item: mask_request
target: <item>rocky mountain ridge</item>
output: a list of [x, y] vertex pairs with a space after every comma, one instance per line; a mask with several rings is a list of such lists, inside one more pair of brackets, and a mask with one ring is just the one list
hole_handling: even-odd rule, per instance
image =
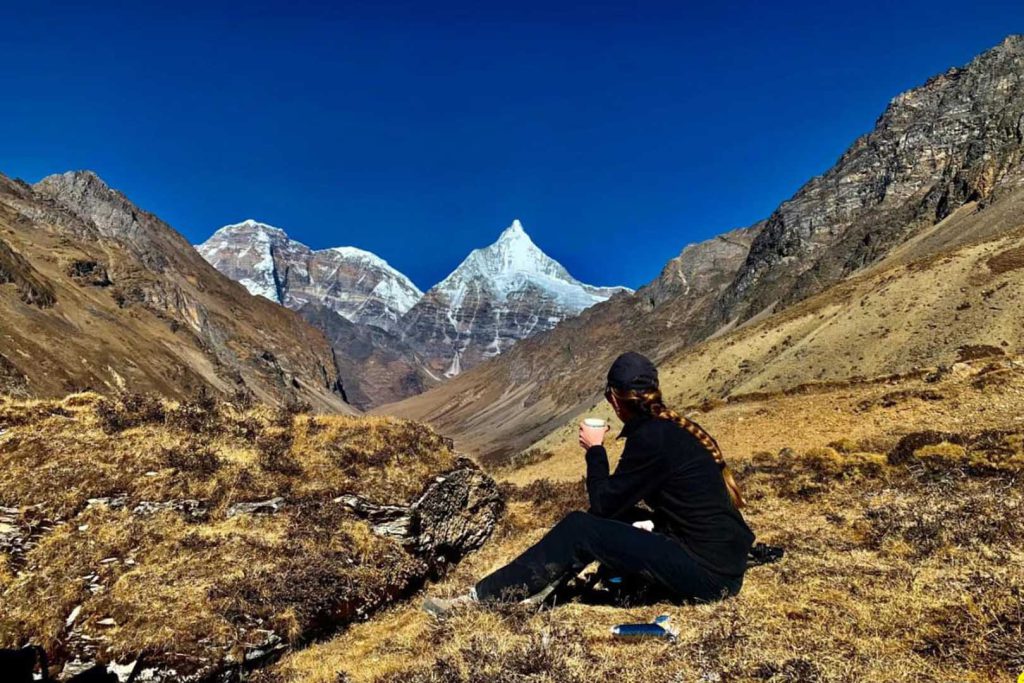
[[773, 212], [732, 283], [715, 307], [716, 315], [701, 328], [698, 336], [705, 336], [724, 324], [735, 324], [808, 297], [880, 258], [918, 231], [944, 219], [966, 203], [974, 201], [986, 203], [1024, 183], [1024, 36], [1014, 35], [966, 64], [929, 79], [925, 84], [896, 96], [876, 122], [873, 131], [856, 140], [831, 169], [811, 180]]
[[[723, 344], [738, 343], [731, 333], [782, 315], [794, 306], [894, 257], [915, 268], [968, 240], [991, 240], [1019, 227], [1017, 211], [1024, 174], [1024, 38], [1013, 35], [963, 68], [953, 69], [894, 99], [870, 133], [858, 139], [829, 171], [813, 179], [762, 222], [746, 230], [749, 248], [737, 247], [700, 291], [680, 285], [694, 279], [697, 248], [685, 253], [656, 280], [633, 295], [596, 305], [584, 314], [443, 386], [381, 410], [426, 420], [457, 438], [462, 448], [499, 459], [530, 443], [597, 401], [608, 360], [627, 347], [646, 352], [658, 361], [685, 354], [705, 339], [721, 339]], [[737, 377], [756, 375], [777, 388], [787, 375], [784, 369], [759, 368], [751, 358], [734, 358], [739, 367], [709, 367], [694, 386], [707, 386], [706, 398], [718, 399], [745, 384]], [[915, 363], [944, 363], [957, 349], [943, 344], [920, 349]], [[907, 329], [928, 336], [936, 324], [921, 307]], [[899, 354], [888, 355], [871, 369], [884, 374]], [[983, 320], [970, 338], [998, 333]], [[822, 365], [830, 362], [828, 346], [813, 345]], [[779, 346], [760, 357], [773, 364], [782, 353]], [[689, 259], [690, 275], [678, 278], [677, 271]], [[712, 240], [700, 246], [701, 251], [716, 243]]]
[[124, 388], [151, 390], [176, 399], [204, 389], [225, 395], [245, 392], [274, 405], [298, 400], [327, 411], [354, 412], [346, 403], [332, 351], [321, 334], [295, 314], [248, 295], [244, 289], [209, 266], [179, 233], [155, 216], [140, 209], [90, 171], [53, 175], [32, 186], [0, 176], [0, 267], [2, 272], [0, 288], [0, 390], [22, 396], [54, 396], [85, 388], [111, 392]]
[[375, 325], [386, 330], [394, 330], [398, 321], [424, 294], [405, 276], [373, 253], [349, 246], [314, 250], [291, 238], [281, 229], [249, 219], [239, 223], [223, 227], [197, 248], [200, 254], [218, 270], [242, 284], [251, 292], [295, 310], [309, 303], [326, 306], [351, 322]]
[[[510, 348], [516, 342], [546, 330], [617, 293], [630, 291], [621, 287], [597, 287], [580, 282], [533, 243], [517, 219], [490, 246], [474, 250], [453, 272], [423, 295], [410, 280], [374, 254], [351, 247], [314, 250], [288, 237], [285, 231], [251, 220], [222, 228], [196, 250], [221, 272], [244, 285], [250, 292], [301, 312], [331, 338], [339, 358], [361, 359], [357, 362], [341, 362], [344, 381], [355, 406], [369, 408], [416, 394]], [[326, 311], [333, 311], [352, 325], [335, 320]], [[359, 330], [351, 324], [376, 328]]]

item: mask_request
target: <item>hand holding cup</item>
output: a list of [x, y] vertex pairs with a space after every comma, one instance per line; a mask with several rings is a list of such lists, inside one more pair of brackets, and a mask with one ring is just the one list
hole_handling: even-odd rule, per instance
[[603, 419], [597, 418], [586, 418], [580, 423], [579, 430], [579, 445], [586, 450], [594, 446], [602, 445], [605, 436], [610, 428]]

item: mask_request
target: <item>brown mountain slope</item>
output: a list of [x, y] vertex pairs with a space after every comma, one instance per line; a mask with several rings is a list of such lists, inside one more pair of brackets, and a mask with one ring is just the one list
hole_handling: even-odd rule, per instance
[[[797, 305], [664, 359], [659, 367], [667, 403], [680, 408], [713, 407], [724, 399], [740, 405], [785, 394], [823, 395], [824, 390], [886, 385], [892, 376], [928, 376], [931, 381], [963, 372], [958, 361], [973, 361], [983, 368], [974, 385], [979, 391], [999, 385], [1006, 377], [1005, 364], [1019, 368], [1024, 349], [1024, 220], [1024, 193], [1023, 189], [999, 203], [981, 210], [970, 205], [896, 251], [881, 264]], [[575, 426], [582, 410], [535, 445], [539, 452], [560, 455], [571, 472], [576, 465]], [[943, 400], [939, 392], [931, 391], [928, 382], [918, 383], [903, 394], [894, 389], [878, 389], [870, 407], [909, 400]], [[935, 427], [943, 430], [954, 424], [966, 428], [983, 408], [983, 400]], [[610, 408], [596, 396], [586, 412], [612, 419]], [[797, 426], [779, 424], [775, 435], [795, 444]], [[947, 249], [923, 257], [937, 244], [947, 244]], [[845, 425], [832, 432], [832, 438], [840, 438]], [[992, 230], [1003, 234], [988, 238]]]
[[0, 272], [0, 332], [0, 391], [29, 396], [55, 396], [88, 387], [107, 392], [121, 388], [156, 391], [168, 397], [183, 397], [203, 386], [227, 395], [243, 389], [272, 404], [301, 399], [323, 410], [354, 412], [343, 400], [333, 355], [323, 336], [290, 311], [253, 296], [208, 265], [182, 237], [158, 218], [139, 209], [89, 171], [52, 176], [33, 187], [0, 176]]
[[[984, 209], [969, 204], [912, 242], [900, 247], [878, 265], [780, 313], [687, 350], [665, 361], [671, 395], [679, 402], [694, 403], [705, 397], [734, 396], [751, 392], [778, 391], [806, 383], [911, 372], [924, 367], [947, 365], [980, 355], [1024, 354], [1024, 227], [1024, 190], [1019, 190], [998, 203]], [[931, 251], [940, 244], [947, 247], [940, 252]]]
[[[1024, 38], [1013, 36], [960, 69], [954, 69], [894, 99], [871, 133], [856, 141], [831, 170], [808, 183], [764, 222], [738, 264], [717, 271], [729, 281], [685, 297], [670, 291], [644, 303], [642, 295], [604, 307], [528, 344], [497, 367], [488, 362], [468, 380], [441, 387], [389, 408], [398, 414], [425, 418], [481, 456], [498, 456], [518, 450], [573, 412], [595, 402], [609, 359], [630, 347], [662, 360], [680, 350], [721, 335], [741, 324], [754, 324], [902, 251], [904, 260], [925, 257], [971, 236], [980, 237], [1012, 229], [1019, 190], [1024, 184], [1024, 107]], [[905, 358], [880, 353], [878, 363], [850, 364], [822, 344], [813, 370], [804, 363], [773, 367], [759, 383], [796, 383], [821, 377], [891, 372], [913, 361], [929, 362], [948, 357], [951, 343], [907, 351]], [[738, 388], [732, 366], [711, 366], [719, 375], [700, 379], [686, 396], [713, 395]], [[944, 326], [944, 319], [923, 321], [914, 309], [903, 313], [909, 317], [907, 333], [933, 336], [925, 325]], [[957, 333], [993, 331], [983, 320], [980, 328], [957, 328]], [[855, 326], [874, 323], [852, 315], [850, 331], [863, 332]], [[664, 322], [661, 311], [675, 309], [684, 312]], [[749, 358], [744, 371], [767, 364]], [[894, 310], [904, 310], [909, 302], [890, 300]], [[963, 212], [982, 209], [977, 218], [968, 221]], [[781, 353], [769, 343], [764, 353]], [[658, 292], [657, 282], [641, 291]], [[788, 333], [775, 340], [781, 345]]]
[[731, 286], [725, 292], [700, 335], [705, 336], [723, 324], [746, 320], [764, 311], [778, 309], [820, 291], [853, 272], [886, 256], [894, 247], [972, 201], [986, 202], [1024, 182], [1021, 165], [1024, 147], [1024, 36], [1011, 36], [994, 48], [980, 55], [964, 67], [952, 69], [893, 99], [870, 133], [855, 141], [831, 169], [810, 181], [772, 213]]
[[583, 405], [591, 402], [603, 379], [603, 371], [595, 375], [594, 368], [605, 368], [623, 348], [632, 348], [662, 359], [686, 341], [685, 329], [706, 310], [720, 290], [730, 282], [761, 226], [757, 225], [733, 231], [702, 243], [688, 246], [653, 283], [632, 294], [620, 294], [565, 321], [552, 330], [522, 341], [504, 354], [424, 394], [380, 408], [376, 411], [430, 421], [441, 431], [456, 438], [461, 448], [484, 458], [497, 458], [522, 449], [559, 425]]
[[364, 411], [376, 405], [400, 400], [408, 396], [422, 393], [427, 387], [436, 385], [438, 381], [425, 370], [425, 363], [415, 350], [397, 334], [371, 324], [362, 324], [350, 321], [328, 307], [313, 303], [308, 303], [297, 310], [301, 316], [324, 334], [336, 353], [338, 367], [348, 402]]

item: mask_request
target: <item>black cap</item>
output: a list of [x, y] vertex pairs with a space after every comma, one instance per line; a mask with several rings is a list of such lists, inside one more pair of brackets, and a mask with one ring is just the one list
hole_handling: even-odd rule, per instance
[[626, 352], [618, 357], [613, 363], [608, 373], [607, 381], [608, 385], [616, 389], [641, 391], [658, 389], [658, 375], [656, 367], [647, 357], [635, 352]]

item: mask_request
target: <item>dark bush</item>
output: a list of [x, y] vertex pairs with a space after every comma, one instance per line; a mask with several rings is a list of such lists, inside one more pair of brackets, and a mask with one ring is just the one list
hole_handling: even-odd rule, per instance
[[163, 422], [166, 417], [163, 405], [159, 399], [149, 394], [135, 393], [123, 393], [112, 399], [106, 398], [96, 404], [95, 411], [105, 433], [111, 434], [147, 424], [155, 424]]
[[214, 451], [204, 445], [193, 443], [187, 443], [164, 450], [163, 458], [164, 462], [168, 467], [181, 471], [207, 476], [211, 475], [217, 471], [221, 465], [220, 459]]
[[250, 441], [255, 440], [262, 430], [264, 425], [256, 418], [250, 415], [246, 415], [231, 422], [230, 427], [230, 432], [236, 437]]
[[963, 441], [960, 435], [948, 432], [928, 431], [909, 433], [900, 439], [894, 448], [888, 453], [888, 462], [892, 465], [904, 465], [914, 461], [914, 452], [923, 447], [948, 442], [962, 445]]
[[232, 395], [231, 402], [237, 410], [244, 411], [248, 410], [255, 406], [256, 400], [255, 395], [247, 388], [243, 386], [236, 389]]
[[221, 426], [220, 416], [217, 401], [206, 387], [201, 387], [193, 396], [168, 413], [167, 418], [168, 425], [178, 429], [192, 433], [212, 433], [217, 431]]
[[312, 406], [308, 402], [297, 399], [294, 397], [290, 397], [285, 403], [278, 406], [274, 411], [271, 420], [272, 424], [279, 427], [286, 428], [291, 426], [296, 416], [308, 413], [312, 411]]
[[288, 475], [294, 475], [301, 474], [302, 468], [299, 462], [289, 453], [293, 442], [293, 437], [291, 433], [286, 431], [262, 433], [257, 439], [256, 444], [258, 452], [258, 463], [265, 471]]

